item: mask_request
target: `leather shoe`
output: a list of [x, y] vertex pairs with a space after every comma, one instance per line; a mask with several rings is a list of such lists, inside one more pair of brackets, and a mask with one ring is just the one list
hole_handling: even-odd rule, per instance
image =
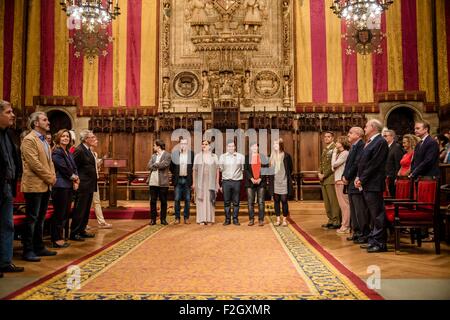
[[156, 221], [152, 220], [151, 220], [149, 224], [150, 225], [156, 225]]
[[338, 229], [342, 226], [338, 225], [331, 225], [331, 226], [327, 228], [329, 229]]
[[324, 224], [320, 227], [325, 228], [329, 228], [333, 225], [330, 223], [326, 223], [328, 224]]
[[357, 239], [358, 237], [356, 235], [352, 235], [352, 236], [346, 238], [347, 241], [353, 241]]
[[82, 238], [94, 238], [95, 236], [95, 234], [91, 233], [84, 232], [86, 233], [81, 233], [80, 236]]
[[1, 267], [0, 269], [0, 273], [12, 273], [23, 272], [24, 270], [24, 268], [22, 267], [18, 267], [11, 263], [11, 264], [5, 267]]
[[191, 224], [189, 220], [190, 219], [184, 219], [184, 224]]
[[253, 226], [254, 224], [254, 220], [250, 220], [248, 224], [248, 226]]
[[69, 239], [72, 241], [76, 241], [81, 242], [86, 241], [79, 235], [74, 235], [73, 237], [72, 235]]
[[70, 244], [66, 242], [64, 244], [60, 245], [58, 243], [54, 242], [52, 244], [52, 248], [66, 248], [70, 246]]
[[234, 220], [233, 223], [235, 225], [240, 225], [239, 221], [238, 220]]
[[29, 252], [25, 254], [24, 254], [22, 258], [23, 258], [23, 260], [30, 262], [38, 262], [42, 260], [33, 252]]
[[259, 221], [258, 225], [260, 226], [264, 226], [264, 221], [260, 220], [262, 221]]
[[168, 222], [166, 220], [162, 220], [161, 223], [161, 225], [168, 225]]
[[360, 245], [360, 248], [363, 249], [368, 249], [372, 247], [373, 245], [367, 243], [365, 244]]
[[374, 246], [367, 248], [367, 252], [370, 253], [387, 252], [387, 250], [386, 246], [382, 246], [374, 245]]
[[232, 223], [228, 220], [225, 220], [223, 224], [224, 226], [229, 225]]
[[368, 240], [364, 238], [358, 238], [353, 241], [355, 244], [364, 244], [368, 243]]
[[38, 252], [36, 252], [36, 255], [39, 256], [53, 256], [57, 255], [57, 252], [55, 251], [51, 251], [47, 249], [44, 249]]

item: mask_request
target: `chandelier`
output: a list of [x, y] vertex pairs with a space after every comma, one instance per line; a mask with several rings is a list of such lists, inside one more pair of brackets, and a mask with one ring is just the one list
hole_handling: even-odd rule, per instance
[[337, 16], [344, 19], [353, 24], [356, 28], [360, 29], [367, 28], [369, 24], [373, 21], [379, 20], [383, 11], [387, 10], [389, 6], [393, 3], [393, 0], [333, 0], [332, 6], [330, 7]]
[[115, 6], [113, 6], [113, 0], [65, 0], [60, 2], [63, 12], [64, 10], [71, 21], [68, 22], [78, 30], [83, 25], [89, 32], [96, 32], [99, 26], [105, 29], [107, 25], [120, 14], [120, 9], [118, 5], [118, 0], [115, 1]]

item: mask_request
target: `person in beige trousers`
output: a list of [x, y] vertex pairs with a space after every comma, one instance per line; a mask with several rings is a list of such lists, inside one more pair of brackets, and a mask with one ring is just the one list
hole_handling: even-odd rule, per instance
[[344, 172], [345, 164], [349, 153], [350, 145], [346, 137], [341, 135], [336, 143], [336, 147], [333, 152], [331, 164], [332, 164], [332, 170], [334, 171], [335, 183], [335, 187], [337, 199], [341, 210], [342, 215], [342, 219], [341, 228], [336, 231], [339, 234], [346, 234], [350, 233], [350, 211], [348, 195], [344, 192], [344, 188], [345, 184], [342, 180], [342, 176]]

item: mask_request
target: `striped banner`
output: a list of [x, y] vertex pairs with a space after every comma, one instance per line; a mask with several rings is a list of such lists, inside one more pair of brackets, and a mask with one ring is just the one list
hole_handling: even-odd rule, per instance
[[[436, 101], [433, 77], [434, 69], [433, 65], [431, 4], [433, 0], [395, 0], [383, 16], [381, 23], [382, 32], [388, 36], [381, 44], [382, 53], [368, 56], [346, 54], [347, 43], [343, 38], [338, 47], [336, 42], [346, 30], [346, 26], [333, 14], [329, 8], [330, 0], [303, 0], [295, 1], [296, 37], [296, 103], [303, 105], [313, 103], [321, 104], [326, 103], [331, 104], [340, 103], [349, 104], [374, 102], [375, 93], [390, 91], [425, 91], [427, 102]], [[442, 8], [439, 14], [443, 20], [450, 21], [449, 0], [436, 0]], [[438, 36], [447, 43], [449, 38], [438, 32]], [[445, 45], [445, 55], [439, 55], [447, 57], [448, 53]], [[448, 30], [449, 24], [441, 24]], [[304, 83], [311, 79], [309, 83]]]

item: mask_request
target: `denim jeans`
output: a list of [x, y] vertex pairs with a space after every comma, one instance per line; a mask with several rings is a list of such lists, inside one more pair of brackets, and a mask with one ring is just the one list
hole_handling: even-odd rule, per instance
[[233, 221], [237, 221], [238, 217], [240, 198], [240, 190], [241, 180], [224, 180], [222, 185], [224, 197], [224, 201], [226, 220], [230, 222], [231, 216], [230, 218], [231, 202], [233, 205]]
[[9, 183], [5, 183], [3, 192], [0, 195], [0, 267], [5, 267], [11, 264], [13, 255], [14, 226], [13, 219], [13, 203], [12, 188]]
[[191, 190], [190, 186], [187, 185], [187, 178], [185, 177], [179, 177], [177, 184], [175, 187], [175, 200], [174, 198], [175, 206], [175, 218], [180, 220], [181, 200], [184, 199], [184, 219], [188, 219], [189, 218], [189, 214], [191, 195]]
[[46, 212], [47, 212], [48, 203], [50, 195], [50, 191], [42, 193], [24, 193], [25, 198], [26, 202], [26, 224], [23, 239], [23, 253], [26, 254], [30, 252], [34, 252], [35, 253], [45, 249], [43, 241], [43, 232]]
[[248, 204], [249, 216], [250, 220], [254, 220], [254, 208], [255, 198], [257, 195], [258, 209], [258, 217], [259, 221], [263, 221], [264, 219], [264, 212], [265, 208], [264, 201], [264, 194], [265, 190], [263, 185], [258, 185], [260, 186], [251, 187], [247, 188]]

